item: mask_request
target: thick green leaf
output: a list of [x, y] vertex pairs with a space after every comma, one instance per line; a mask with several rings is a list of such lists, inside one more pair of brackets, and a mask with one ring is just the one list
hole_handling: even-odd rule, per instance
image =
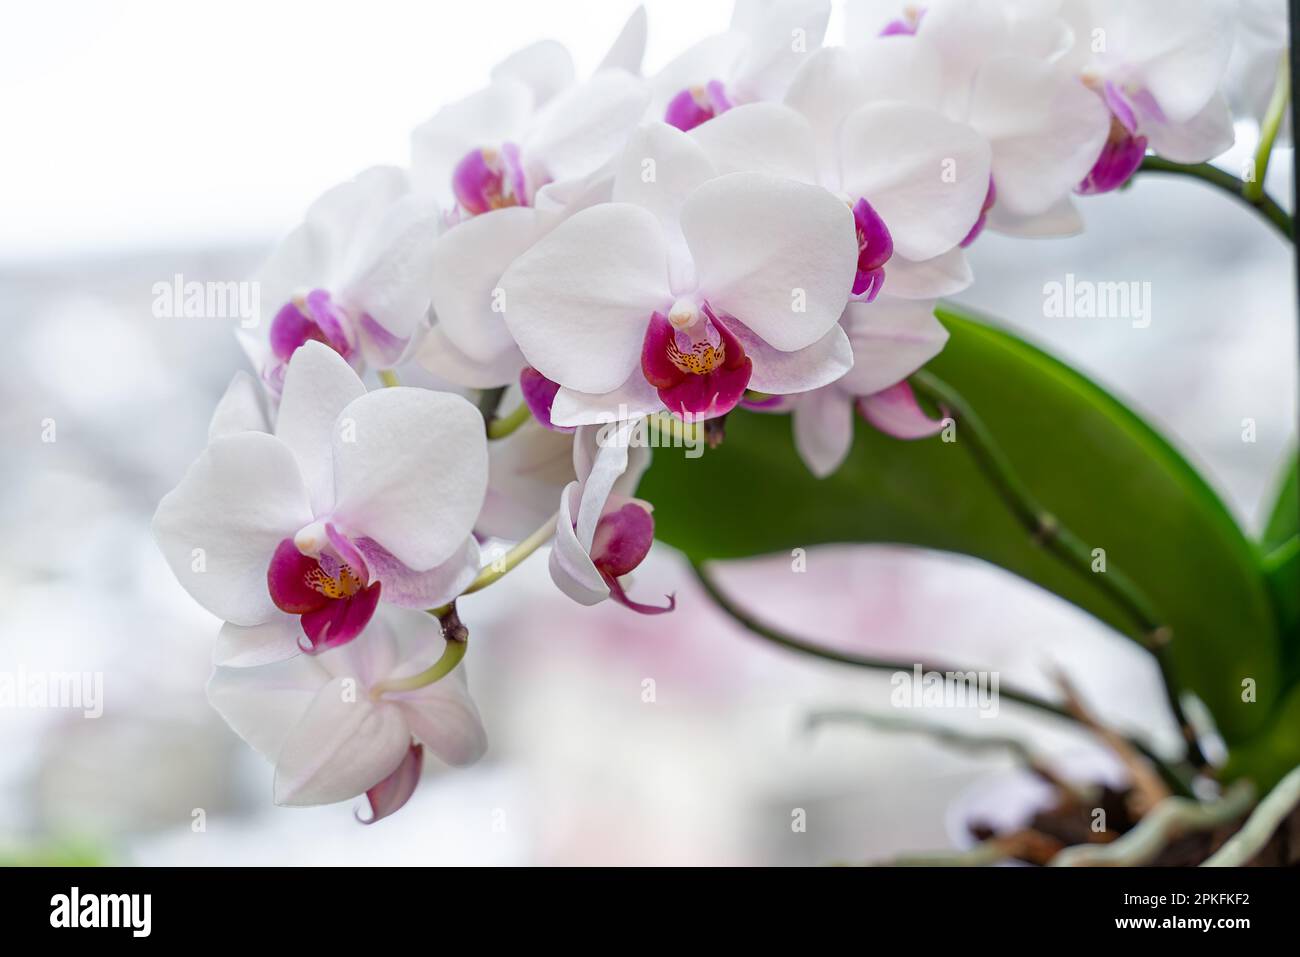
[[[1006, 332], [943, 308], [940, 317], [951, 333], [950, 343], [929, 368], [960, 392], [984, 421], [1027, 486], [1048, 509], [1092, 547], [1105, 548], [1108, 569], [1120, 569], [1138, 584], [1173, 633], [1172, 657], [1179, 679], [1206, 702], [1228, 742], [1240, 741], [1262, 728], [1281, 695], [1277, 686], [1278, 649], [1274, 617], [1255, 550], [1209, 487], [1168, 444], [1129, 410], [1081, 375]], [[656, 504], [657, 536], [698, 560], [742, 557], [835, 542], [902, 543], [977, 556], [1062, 596], [1131, 636], [1136, 627], [1091, 574], [1079, 574], [1042, 549], [1014, 519], [978, 468], [958, 425], [956, 441], [899, 442], [859, 423], [853, 451], [842, 469], [825, 481], [812, 478], [794, 451], [787, 417], [741, 412], [728, 418], [725, 443], [697, 460], [660, 449], [638, 493]], [[1256, 680], [1258, 703], [1242, 703], [1240, 686], [1246, 677]]]
[[1279, 482], [1274, 505], [1262, 539], [1262, 548], [1265, 553], [1271, 552], [1300, 533], [1300, 459], [1300, 455], [1292, 455], [1288, 464]]

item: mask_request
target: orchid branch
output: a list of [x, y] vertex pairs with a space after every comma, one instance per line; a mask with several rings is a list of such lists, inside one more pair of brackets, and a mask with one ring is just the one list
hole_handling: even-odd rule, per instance
[[1179, 164], [1154, 156], [1148, 156], [1142, 161], [1141, 171], [1181, 175], [1199, 179], [1220, 190], [1241, 200], [1256, 210], [1288, 241], [1294, 242], [1294, 220], [1277, 201], [1263, 191], [1262, 175], [1257, 172], [1256, 180], [1259, 190], [1259, 197], [1253, 198], [1247, 194], [1247, 187], [1252, 185], [1208, 163], [1192, 164]]
[[527, 403], [521, 402], [512, 412], [503, 417], [493, 418], [487, 422], [487, 437], [491, 440], [503, 439], [512, 434], [532, 418], [532, 413]]
[[1141, 643], [1154, 657], [1159, 668], [1168, 703], [1186, 743], [1188, 757], [1199, 770], [1210, 764], [1201, 750], [1196, 733], [1181, 704], [1181, 690], [1168, 651], [1173, 636], [1171, 628], [1161, 622], [1151, 602], [1132, 579], [1111, 564], [1103, 575], [1092, 572], [1092, 551], [1085, 542], [1038, 502], [1016, 472], [987, 427], [956, 390], [930, 372], [920, 370], [909, 380], [918, 394], [948, 410], [969, 437], [974, 460], [1008, 509], [1039, 545], [1069, 568], [1102, 589], [1129, 617], [1138, 631]]
[[[812, 643], [777, 630], [760, 622], [731, 601], [718, 587], [701, 563], [691, 560], [691, 567], [701, 586], [719, 609], [753, 634], [785, 649], [850, 666], [890, 672], [909, 672], [919, 663], [923, 671], [946, 672], [964, 670], [934, 662], [906, 662], [846, 652]], [[999, 698], [1079, 724], [1079, 719], [1066, 707], [1017, 689], [1009, 688], [1004, 684], [999, 687]], [[1147, 758], [1174, 792], [1186, 795], [1191, 793], [1189, 785], [1181, 774], [1161, 759], [1148, 745], [1130, 736], [1127, 741]]]
[[1264, 196], [1264, 183], [1273, 148], [1290, 100], [1291, 92], [1291, 78], [1287, 56], [1283, 55], [1279, 64], [1275, 86], [1260, 129], [1260, 139], [1255, 155], [1254, 179], [1244, 185], [1243, 194], [1250, 203], [1258, 203]]

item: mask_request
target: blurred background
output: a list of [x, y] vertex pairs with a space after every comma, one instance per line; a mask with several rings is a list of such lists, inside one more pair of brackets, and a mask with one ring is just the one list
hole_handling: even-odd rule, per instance
[[[76, 860], [150, 864], [819, 864], [951, 846], [963, 807], [1001, 805], [1010, 762], [953, 753], [926, 739], [842, 726], [805, 731], [807, 714], [827, 708], [886, 709], [889, 679], [793, 655], [751, 637], [711, 608], [671, 549], [657, 545], [634, 587], [648, 597], [676, 590], [680, 608], [670, 619], [643, 619], [611, 604], [585, 610], [552, 588], [541, 556], [461, 606], [474, 634], [469, 676], [492, 741], [486, 760], [469, 771], [430, 770], [407, 809], [370, 829], [357, 824], [348, 805], [293, 811], [271, 805], [271, 769], [226, 728], [203, 697], [216, 622], [178, 587], [147, 532], [154, 507], [205, 444], [207, 418], [233, 372], [245, 366], [230, 321], [153, 318], [153, 284], [173, 276], [222, 282], [247, 278], [318, 193], [373, 163], [405, 163], [409, 130], [441, 105], [482, 85], [492, 64], [523, 44], [548, 36], [567, 44], [581, 74], [597, 64], [633, 6], [631, 2], [315, 3], [56, 3], [7, 6], [0, 36], [0, 124], [7, 142], [0, 179], [0, 431], [0, 671], [103, 671], [104, 716], [90, 721], [69, 710], [0, 708], [0, 861]], [[1275, 234], [1227, 198], [1188, 181], [1144, 177], [1125, 193], [1083, 201], [1084, 236], [1031, 243], [987, 234], [973, 249], [977, 284], [962, 296], [1083, 370], [1142, 412], [1200, 469], [1250, 533], [1258, 530], [1295, 431], [1297, 347], [1291, 253]], [[1147, 656], [1070, 606], [979, 562], [887, 548], [827, 548], [810, 552], [807, 573], [792, 586], [787, 555], [728, 566], [719, 577], [733, 594], [762, 595], [761, 616], [810, 640], [904, 659], [943, 658], [1049, 694], [1051, 668], [1065, 668], [1097, 711], [1167, 747], [1177, 741]], [[1119, 320], [1043, 319], [1042, 285], [1070, 272], [1082, 279], [1151, 281], [1153, 322], [1143, 330]], [[649, 0], [648, 70], [728, 21], [729, 0]], [[1105, 764], [1087, 739], [1005, 704], [994, 726], [962, 712], [938, 716], [976, 731], [1021, 734], [1075, 768]], [[1268, 188], [1290, 208], [1292, 152], [1275, 152]], [[1244, 123], [1230, 165], [1253, 152], [1256, 129]], [[1242, 442], [1242, 419], [1257, 421], [1257, 441]], [[791, 829], [797, 808], [806, 812], [806, 831]], [[655, 701], [643, 701], [644, 679], [655, 680]]]

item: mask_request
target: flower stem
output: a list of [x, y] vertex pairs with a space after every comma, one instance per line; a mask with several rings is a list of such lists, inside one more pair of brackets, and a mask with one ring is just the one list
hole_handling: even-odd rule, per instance
[[[432, 684], [447, 676], [463, 660], [468, 644], [462, 625], [459, 630], [451, 629], [444, 632], [447, 638], [443, 653], [435, 663], [425, 670], [410, 676], [382, 681], [372, 686], [370, 693], [372, 698], [378, 698], [387, 693], [396, 693], [414, 691]], [[455, 616], [454, 602], [449, 606], [451, 617]], [[457, 634], [461, 637], [452, 637]]]
[[[558, 512], [525, 539], [520, 542], [505, 555], [490, 562], [461, 594], [462, 597], [476, 592], [494, 583], [518, 565], [549, 540], [554, 533], [558, 516]], [[429, 614], [441, 618], [454, 608], [454, 602], [427, 610]]]
[[1289, 104], [1291, 91], [1290, 71], [1287, 57], [1284, 53], [1279, 63], [1275, 85], [1270, 102], [1261, 124], [1260, 139], [1255, 155], [1254, 179], [1244, 184], [1243, 195], [1252, 204], [1258, 204], [1264, 195], [1265, 179], [1274, 145]]
[[395, 387], [401, 384], [395, 372], [389, 368], [378, 372], [378, 376], [385, 387]]
[[487, 437], [491, 440], [497, 440], [502, 439], [512, 434], [533, 417], [527, 403], [522, 402], [509, 414], [500, 418], [495, 417], [487, 421]]
[[[762, 623], [740, 608], [721, 592], [701, 563], [691, 560], [691, 566], [700, 584], [719, 609], [755, 635], [785, 649], [847, 665], [875, 670], [910, 673], [919, 664], [924, 672], [944, 672], [968, 670], [933, 662], [907, 662], [857, 654], [825, 647], [779, 631]], [[1055, 717], [1079, 723], [1079, 719], [1064, 706], [1002, 684], [999, 688], [999, 697]], [[1167, 764], [1144, 743], [1129, 737], [1127, 741], [1147, 758], [1174, 792], [1186, 795], [1191, 793], [1189, 785], [1182, 775]]]
[[1254, 200], [1246, 195], [1246, 184], [1236, 177], [1207, 163], [1184, 165], [1153, 156], [1147, 156], [1143, 161], [1141, 169], [1146, 172], [1155, 172], [1186, 176], [1199, 179], [1245, 202], [1259, 213], [1288, 241], [1294, 242], [1294, 220], [1273, 198], [1263, 191], [1261, 175], [1256, 177], [1260, 184], [1260, 195]]
[[920, 371], [909, 380], [917, 393], [949, 411], [967, 436], [974, 460], [1008, 509], [1038, 544], [1076, 573], [1102, 590], [1125, 611], [1137, 630], [1141, 643], [1154, 657], [1159, 668], [1169, 705], [1186, 743], [1188, 757], [1197, 768], [1207, 768], [1208, 762], [1200, 748], [1196, 733], [1181, 704], [1181, 692], [1168, 651], [1173, 636], [1171, 628], [1161, 622], [1151, 602], [1132, 579], [1111, 564], [1102, 575], [1092, 572], [1092, 551], [1085, 542], [1038, 502], [1016, 472], [986, 426], [957, 391], [930, 372]]

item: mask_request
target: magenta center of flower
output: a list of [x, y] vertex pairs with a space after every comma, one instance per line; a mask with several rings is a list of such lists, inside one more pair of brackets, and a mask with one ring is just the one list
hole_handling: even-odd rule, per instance
[[852, 294], [869, 302], [874, 301], [884, 283], [885, 275], [884, 265], [892, 258], [894, 249], [892, 237], [884, 221], [865, 198], [861, 198], [852, 206], [859, 250], [859, 256]]
[[269, 336], [272, 352], [281, 362], [287, 363], [297, 349], [308, 341], [318, 341], [328, 346], [351, 362], [357, 347], [350, 331], [350, 320], [342, 308], [332, 300], [330, 293], [323, 289], [314, 289], [306, 294], [297, 296], [281, 307], [272, 321]]
[[452, 188], [461, 210], [468, 216], [475, 216], [493, 210], [515, 206], [525, 206], [531, 203], [520, 152], [518, 145], [506, 142], [499, 149], [481, 148], [472, 150], [459, 161], [452, 173]]
[[368, 581], [369, 574], [363, 561], [349, 542], [330, 528], [330, 540], [338, 539], [340, 548], [350, 554], [353, 564], [339, 557], [339, 550], [332, 545], [325, 547], [315, 556], [303, 553], [293, 539], [287, 538], [281, 541], [272, 557], [267, 574], [268, 588], [273, 602], [282, 612], [299, 616], [306, 641], [300, 643], [304, 651], [315, 653], [344, 644], [358, 636], [373, 615], [380, 595], [381, 583]]
[[717, 80], [711, 80], [702, 86], [691, 86], [679, 92], [670, 100], [666, 108], [664, 119], [667, 124], [687, 132], [731, 108], [734, 104], [728, 96], [723, 83]]
[[643, 344], [642, 371], [647, 381], [657, 389], [660, 398], [669, 411], [685, 419], [701, 419], [726, 414], [740, 402], [752, 374], [752, 363], [738, 338], [706, 302], [697, 304], [689, 300], [681, 300], [674, 304], [668, 315], [658, 312], [653, 313]]

